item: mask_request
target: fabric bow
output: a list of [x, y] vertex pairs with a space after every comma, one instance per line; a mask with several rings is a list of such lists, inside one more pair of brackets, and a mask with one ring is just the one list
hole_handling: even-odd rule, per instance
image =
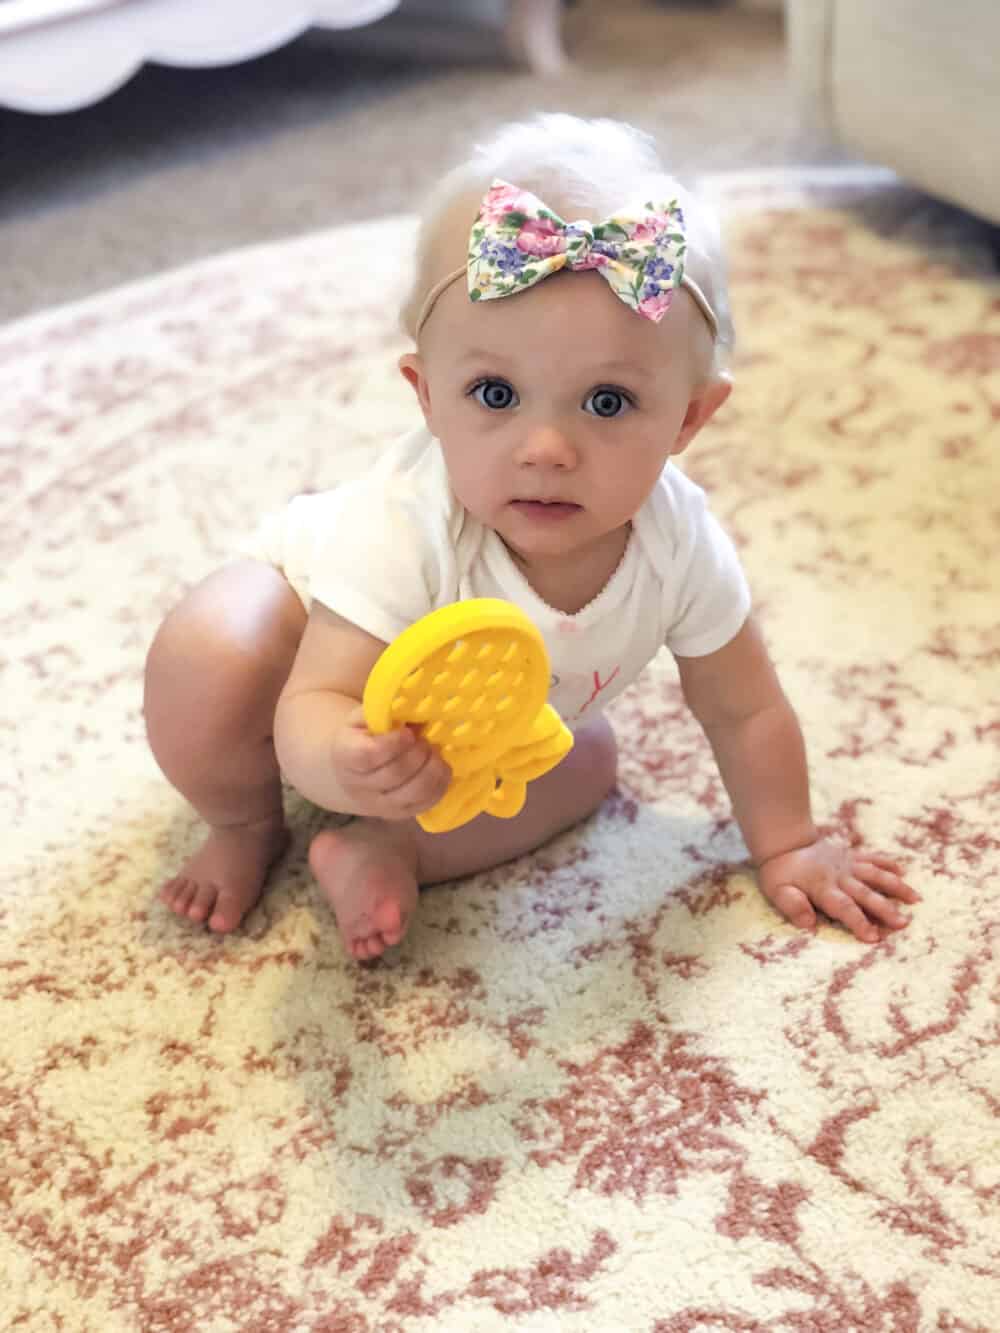
[[[467, 272], [470, 299], [487, 300], [516, 294], [564, 268], [575, 270], [597, 269], [621, 300], [645, 318], [659, 323], [670, 307], [674, 289], [680, 285], [695, 287], [684, 279], [685, 236], [683, 211], [676, 199], [662, 205], [647, 204], [638, 210], [617, 213], [597, 224], [584, 220], [566, 222], [530, 192], [496, 178], [485, 197], [470, 236]], [[698, 290], [699, 305], [708, 305]]]

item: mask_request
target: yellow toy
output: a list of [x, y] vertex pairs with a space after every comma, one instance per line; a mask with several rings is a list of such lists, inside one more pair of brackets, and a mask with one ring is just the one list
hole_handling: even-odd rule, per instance
[[451, 604], [424, 616], [386, 647], [368, 677], [362, 701], [366, 726], [377, 735], [407, 724], [414, 725], [437, 748], [453, 772], [452, 781], [444, 797], [417, 820], [428, 833], [456, 829], [483, 811], [502, 818], [514, 817], [525, 804], [526, 784], [556, 766], [572, 747], [574, 739], [554, 708], [545, 703], [551, 672], [541, 633], [520, 609], [504, 600], [483, 598]]

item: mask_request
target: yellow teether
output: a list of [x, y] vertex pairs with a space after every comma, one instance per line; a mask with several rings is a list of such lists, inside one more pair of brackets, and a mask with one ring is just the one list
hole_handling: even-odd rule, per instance
[[441, 832], [456, 828], [483, 812], [506, 818], [516, 815], [524, 805], [527, 783], [553, 768], [571, 750], [574, 738], [555, 710], [545, 702], [551, 673], [542, 634], [519, 608], [503, 600], [483, 598], [453, 604], [426, 615], [394, 640], [379, 657], [368, 679], [362, 700], [366, 726], [376, 735], [407, 724], [416, 725], [447, 761], [454, 777], [443, 799], [417, 819], [426, 831]]

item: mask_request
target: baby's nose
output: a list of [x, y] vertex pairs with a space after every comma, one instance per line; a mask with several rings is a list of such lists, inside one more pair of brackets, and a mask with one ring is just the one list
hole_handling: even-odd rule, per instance
[[551, 466], [573, 467], [576, 461], [576, 450], [568, 433], [557, 424], [548, 421], [530, 426], [523, 437], [518, 451], [519, 457], [518, 461], [529, 464], [547, 464]]

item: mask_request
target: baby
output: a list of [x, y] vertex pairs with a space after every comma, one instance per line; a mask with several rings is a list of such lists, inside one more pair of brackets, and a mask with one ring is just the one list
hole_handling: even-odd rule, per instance
[[[174, 912], [219, 932], [233, 931], [256, 902], [287, 842], [281, 777], [321, 808], [358, 817], [315, 837], [308, 858], [352, 957], [369, 960], [404, 938], [423, 886], [469, 875], [528, 852], [593, 813], [616, 783], [616, 739], [602, 712], [664, 644], [674, 654], [685, 699], [707, 735], [765, 896], [791, 923], [810, 928], [818, 910], [869, 942], [907, 923], [898, 903], [918, 901], [893, 859], [821, 838], [812, 819], [803, 735], [753, 620], [747, 585], [732, 544], [706, 508], [704, 493], [672, 464], [731, 394], [725, 358], [732, 336], [717, 230], [699, 203], [666, 173], [650, 140], [626, 125], [547, 114], [506, 128], [442, 181], [425, 208], [404, 323], [416, 346], [399, 360], [425, 424], [385, 451], [368, 474], [324, 494], [299, 497], [263, 524], [248, 555], [206, 578], [164, 621], [148, 654], [145, 707], [150, 744], [165, 774], [209, 825], [208, 839], [160, 895]], [[484, 815], [448, 834], [427, 834], [414, 819], [444, 795], [450, 771], [416, 728], [374, 737], [364, 726], [360, 702], [369, 671], [387, 643], [426, 612], [458, 599], [502, 597], [521, 606], [542, 632], [552, 660], [551, 701], [575, 733], [575, 747], [559, 766], [530, 785], [522, 813], [508, 821]]]

